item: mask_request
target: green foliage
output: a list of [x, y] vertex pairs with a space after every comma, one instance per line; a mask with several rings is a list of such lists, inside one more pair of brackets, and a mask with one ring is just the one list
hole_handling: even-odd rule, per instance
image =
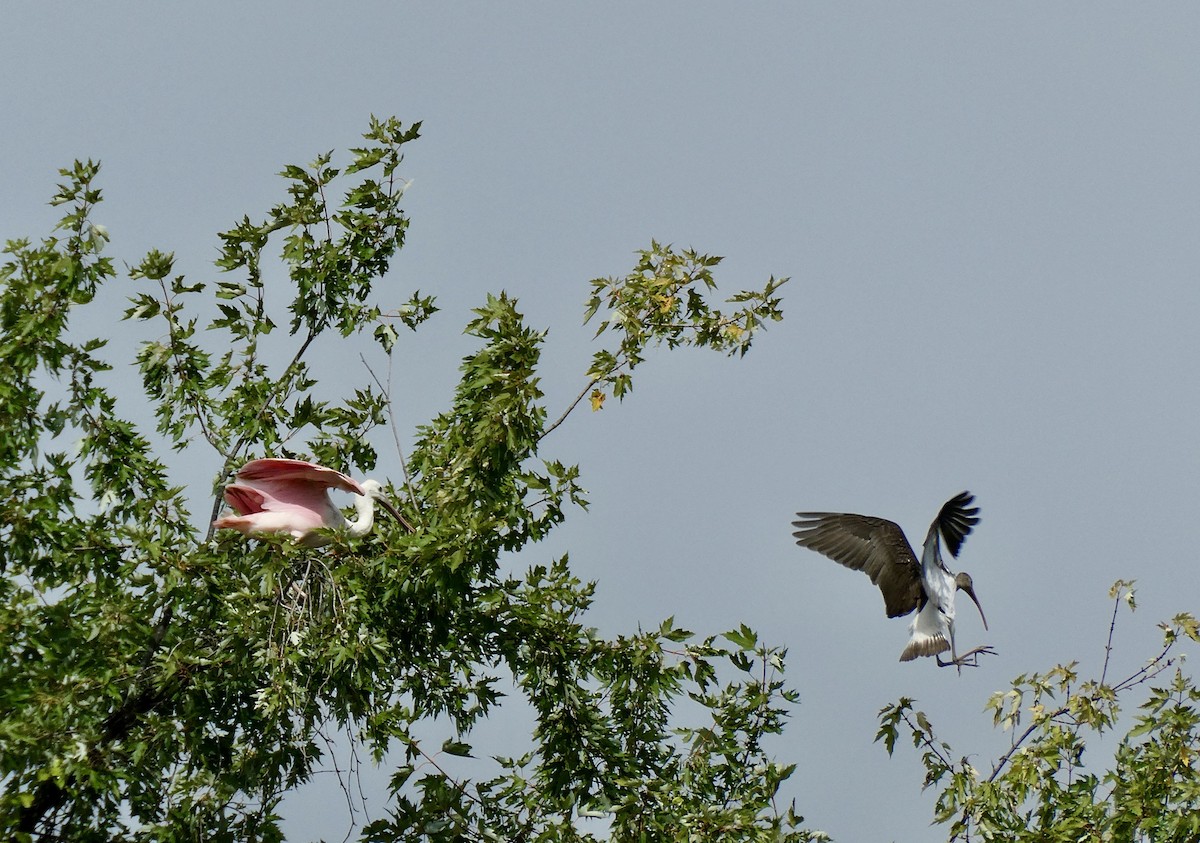
[[620, 336], [617, 347], [596, 352], [589, 372], [593, 409], [600, 409], [608, 388], [620, 399], [632, 389], [631, 371], [643, 362], [649, 345], [664, 343], [670, 348], [685, 345], [707, 347], [744, 356], [757, 333], [765, 327], [765, 322], [782, 320], [781, 300], [775, 294], [788, 279], [769, 279], [762, 291], [743, 291], [730, 298], [727, 303], [743, 306], [729, 315], [712, 308], [705, 294], [717, 288], [712, 271], [723, 259], [686, 250], [681, 253], [652, 241], [650, 249], [638, 252], [639, 259], [634, 271], [622, 278], [602, 278], [591, 281], [593, 290], [584, 315], [587, 324], [604, 308], [596, 333], [597, 337], [611, 330]]
[[[1075, 664], [1059, 665], [1044, 673], [1024, 674], [1014, 679], [1010, 690], [996, 692], [987, 703], [994, 724], [1013, 734], [1011, 748], [993, 764], [987, 776], [965, 759], [955, 762], [956, 752], [938, 738], [926, 714], [913, 708], [915, 700], [904, 698], [882, 709], [877, 737], [891, 755], [902, 729], [907, 729], [926, 769], [925, 786], [938, 788], [934, 822], [949, 826], [950, 840], [1077, 841], [1196, 841], [1200, 833], [1200, 688], [1176, 665], [1181, 657], [1172, 653], [1181, 636], [1200, 642], [1197, 619], [1183, 613], [1161, 626], [1164, 636], [1163, 648], [1143, 666], [1118, 682], [1108, 681], [1108, 656], [1098, 679], [1081, 681]], [[1091, 771], [1084, 763], [1088, 733], [1099, 735], [1116, 728], [1122, 696], [1163, 676], [1167, 682], [1152, 686], [1131, 728], [1120, 741], [1107, 772]], [[1115, 604], [1106, 653], [1111, 654], [1117, 611], [1123, 601], [1132, 611], [1136, 605], [1131, 581], [1118, 581], [1109, 592]]]
[[[432, 298], [416, 294], [396, 312], [387, 314], [366, 299], [403, 243], [408, 221], [400, 206], [406, 184], [397, 177], [403, 146], [419, 137], [419, 123], [406, 128], [397, 121], [372, 119], [365, 137], [372, 145], [351, 151], [354, 159], [344, 170], [331, 166], [332, 153], [325, 153], [305, 168], [289, 164], [280, 174], [288, 183], [290, 201], [273, 207], [263, 222], [252, 222], [248, 217], [221, 236], [223, 247], [216, 265], [227, 272], [241, 271], [237, 280], [222, 280], [212, 292], [220, 315], [209, 322], [206, 330], [224, 336], [218, 358], [196, 343], [197, 318], [185, 315], [209, 294], [207, 285], [173, 277], [173, 255], [152, 251], [130, 274], [132, 279], [152, 282], [151, 291], [134, 295], [126, 319], [164, 321], [166, 337], [144, 343], [137, 357], [146, 394], [157, 408], [158, 429], [177, 449], [187, 447], [195, 428], [226, 461], [222, 476], [235, 466], [248, 444], [271, 453], [305, 429], [339, 431], [313, 444], [314, 452], [331, 464], [372, 467], [377, 456], [361, 435], [382, 421], [383, 403], [368, 391], [361, 392], [354, 402], [338, 408], [316, 398], [304, 356], [316, 338], [332, 330], [343, 337], [368, 329], [389, 352], [397, 337], [390, 320], [398, 319], [414, 330], [437, 309]], [[283, 231], [280, 257], [292, 291], [290, 333], [302, 339], [291, 361], [277, 371], [262, 352], [261, 340], [277, 326], [267, 309], [262, 271], [263, 255], [274, 233]], [[332, 208], [326, 196], [349, 176], [358, 177], [342, 189], [341, 204]]]
[[[658, 631], [605, 640], [582, 623], [594, 589], [571, 574], [566, 557], [502, 577], [502, 555], [527, 549], [586, 501], [576, 466], [539, 454], [540, 444], [581, 399], [549, 426], [537, 375], [544, 332], [528, 327], [510, 296], [491, 294], [466, 326], [478, 348], [465, 358], [449, 408], [418, 429], [399, 498], [415, 532], [384, 524], [362, 540], [336, 535], [320, 550], [278, 538], [254, 541], [195, 528], [185, 490], [172, 485], [163, 455], [200, 445], [211, 455], [213, 486], [190, 491], [204, 499], [250, 456], [303, 454], [340, 469], [372, 469], [379, 459], [367, 434], [389, 421], [389, 395], [373, 376], [322, 393], [309, 369], [308, 354], [324, 339], [370, 335], [387, 354], [438, 311], [433, 295], [394, 290], [386, 274], [407, 230], [399, 167], [420, 126], [375, 119], [344, 167], [328, 152], [306, 167], [286, 166], [287, 198], [256, 222], [247, 217], [221, 236], [220, 281], [188, 281], [169, 252], [154, 249], [131, 266], [128, 322], [147, 336], [136, 352], [142, 395], [132, 395], [109, 371], [102, 340], [81, 338], [93, 299], [114, 275], [106, 230], [95, 222], [98, 164], [76, 163], [53, 200], [67, 210], [53, 237], [8, 242], [0, 276], [1, 370], [0, 642], [0, 829], [13, 840], [279, 840], [279, 800], [318, 770], [328, 734], [343, 731], [379, 761], [400, 750], [390, 811], [359, 831], [370, 840], [805, 840], [820, 837], [774, 800], [793, 768], [772, 759], [767, 741], [782, 729], [795, 695], [783, 685], [784, 653], [760, 643], [746, 626], [726, 634], [727, 647], [664, 623]], [[585, 390], [627, 393], [650, 344], [687, 344], [743, 354], [763, 322], [780, 318], [777, 283], [732, 298], [742, 309], [725, 316], [706, 303], [716, 259], [654, 245], [622, 281], [596, 282], [588, 318], [606, 307], [602, 326], [620, 341], [597, 355]], [[511, 682], [536, 719], [527, 752], [517, 759], [474, 759], [467, 779], [449, 763], [474, 756], [472, 734], [502, 702], [499, 684]], [[156, 430], [142, 433], [127, 415], [149, 402]], [[278, 321], [289, 327], [266, 344]]]

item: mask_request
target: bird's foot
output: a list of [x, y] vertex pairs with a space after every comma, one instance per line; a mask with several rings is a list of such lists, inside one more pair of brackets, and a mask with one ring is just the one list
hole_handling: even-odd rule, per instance
[[940, 656], [936, 656], [937, 663], [939, 667], [957, 667], [961, 673], [961, 668], [965, 666], [970, 667], [978, 667], [978, 657], [981, 655], [997, 655], [996, 651], [990, 646], [982, 646], [973, 649], [962, 654], [951, 660], [943, 661]]

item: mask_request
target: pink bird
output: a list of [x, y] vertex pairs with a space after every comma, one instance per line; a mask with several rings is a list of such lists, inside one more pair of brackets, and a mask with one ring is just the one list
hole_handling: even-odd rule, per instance
[[[248, 536], [275, 533], [288, 533], [308, 546], [315, 547], [328, 543], [328, 537], [314, 533], [319, 528], [345, 529], [350, 536], [361, 537], [370, 532], [374, 523], [374, 508], [376, 500], [410, 532], [414, 531], [411, 525], [383, 495], [381, 484], [374, 480], [365, 480], [361, 484], [344, 474], [311, 462], [293, 459], [266, 458], [249, 461], [236, 473], [236, 481], [226, 486], [223, 498], [237, 514], [224, 515], [213, 523], [214, 528], [236, 530]], [[349, 522], [332, 502], [327, 491], [331, 488], [354, 493], [357, 518]]]

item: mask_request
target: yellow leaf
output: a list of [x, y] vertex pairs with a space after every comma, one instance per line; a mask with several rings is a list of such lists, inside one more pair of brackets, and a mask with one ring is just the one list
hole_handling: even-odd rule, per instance
[[605, 401], [607, 396], [603, 391], [596, 389], [590, 395], [591, 406], [593, 411], [597, 411], [601, 410]]

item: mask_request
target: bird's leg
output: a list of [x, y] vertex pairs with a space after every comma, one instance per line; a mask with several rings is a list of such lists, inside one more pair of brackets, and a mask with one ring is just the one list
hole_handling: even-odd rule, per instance
[[960, 659], [964, 660], [970, 658], [970, 666], [978, 666], [978, 655], [998, 655], [991, 645], [986, 645], [974, 648], [961, 656]]
[[951, 664], [955, 665], [959, 676], [961, 676], [961, 670], [962, 662], [957, 655], [955, 646], [954, 623], [953, 618], [948, 621], [948, 628], [951, 647], [951, 653], [952, 659]]
[[978, 655], [997, 655], [996, 651], [990, 646], [980, 646], [973, 649], [959, 656], [955, 655], [950, 661], [942, 661], [939, 655], [936, 659], [939, 667], [946, 667], [955, 666], [961, 675], [961, 667], [965, 666], [974, 667], [978, 666]]

